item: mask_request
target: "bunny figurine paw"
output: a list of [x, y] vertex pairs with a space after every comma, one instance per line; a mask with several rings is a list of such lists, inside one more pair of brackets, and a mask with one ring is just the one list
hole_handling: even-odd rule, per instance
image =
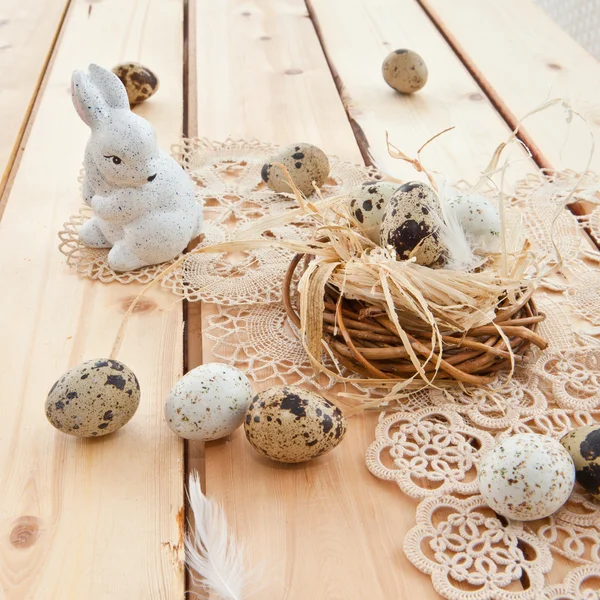
[[94, 216], [84, 224], [78, 234], [82, 243], [91, 248], [110, 248], [108, 263], [113, 270], [122, 272], [160, 263], [173, 259], [183, 251], [191, 240], [202, 232], [203, 219], [201, 206], [195, 201], [194, 186], [188, 175], [175, 160], [158, 147], [154, 130], [146, 120], [132, 112], [124, 86], [114, 73], [92, 64], [87, 72], [74, 71], [71, 84], [73, 103], [80, 117], [91, 128], [91, 136], [85, 149], [83, 191], [84, 201], [92, 208]]

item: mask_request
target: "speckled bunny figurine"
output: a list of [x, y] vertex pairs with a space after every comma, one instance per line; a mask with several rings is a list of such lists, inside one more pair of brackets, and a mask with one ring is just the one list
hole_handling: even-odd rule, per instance
[[201, 233], [203, 220], [201, 207], [194, 199], [194, 186], [189, 176], [174, 159], [158, 147], [154, 130], [146, 120], [131, 112], [127, 94], [123, 85], [116, 75], [92, 63], [87, 73], [78, 70], [73, 73], [71, 85], [73, 103], [80, 117], [91, 128], [91, 136], [85, 149], [83, 190], [84, 200], [93, 210], [94, 216], [83, 225], [78, 234], [82, 243], [92, 248], [111, 248], [108, 257], [109, 266], [116, 271], [128, 271], [170, 260], [182, 252], [190, 241]]

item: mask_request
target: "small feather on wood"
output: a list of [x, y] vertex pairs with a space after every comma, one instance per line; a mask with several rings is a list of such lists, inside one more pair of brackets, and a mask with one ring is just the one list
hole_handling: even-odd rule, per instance
[[188, 499], [194, 522], [193, 532], [185, 538], [186, 561], [195, 584], [199, 584], [209, 593], [216, 593], [221, 600], [243, 600], [247, 591], [250, 577], [244, 566], [243, 549], [231, 535], [222, 507], [213, 500], [208, 499], [202, 492], [199, 478], [197, 472], [191, 472], [189, 479]]

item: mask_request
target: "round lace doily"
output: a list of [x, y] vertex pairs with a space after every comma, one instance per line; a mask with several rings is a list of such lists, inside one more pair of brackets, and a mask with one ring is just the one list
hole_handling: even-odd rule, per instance
[[[173, 156], [189, 172], [197, 187], [197, 199], [205, 208], [205, 237], [200, 245], [205, 246], [230, 239], [236, 229], [242, 227], [250, 221], [266, 215], [297, 208], [297, 201], [291, 194], [276, 194], [262, 182], [260, 173], [262, 166], [278, 151], [278, 146], [261, 142], [228, 139], [222, 142], [196, 138], [183, 140], [172, 148]], [[214, 302], [225, 305], [265, 303], [281, 300], [281, 282], [293, 254], [277, 248], [233, 254], [194, 254], [189, 256], [162, 281], [162, 285], [177, 295], [192, 301]], [[81, 275], [107, 283], [114, 281], [147, 283], [158, 276], [169, 263], [144, 268], [133, 272], [117, 273], [110, 269], [107, 263], [108, 249], [88, 249], [79, 240], [77, 233], [82, 224], [91, 216], [91, 209], [83, 207], [77, 215], [72, 216], [59, 233], [60, 242], [59, 249], [67, 258], [67, 263]], [[345, 162], [330, 155], [330, 175], [320, 191], [324, 197], [337, 195], [367, 180], [381, 178], [374, 169]], [[298, 225], [275, 228], [265, 234], [274, 238], [302, 238], [309, 234], [299, 222]]]
[[[418, 500], [414, 526], [403, 539], [404, 553], [416, 568], [429, 575], [438, 594], [451, 600], [600, 600], [600, 502], [577, 488], [561, 511], [546, 519], [527, 523], [507, 522], [493, 513], [478, 494], [476, 481], [479, 457], [499, 439], [521, 432], [534, 432], [560, 439], [569, 429], [600, 421], [600, 341], [588, 333], [600, 324], [600, 253], [580, 235], [584, 228], [600, 241], [600, 208], [580, 220], [565, 211], [553, 220], [579, 175], [564, 172], [533, 175], [519, 183], [512, 204], [520, 209], [534, 255], [541, 261], [556, 244], [563, 259], [559, 269], [541, 284], [536, 303], [547, 319], [540, 325], [540, 334], [551, 343], [548, 351], [531, 353], [528, 363], [519, 367], [511, 380], [501, 374], [491, 387], [447, 390], [429, 389], [411, 393], [382, 412], [365, 460], [373, 475], [397, 485], [398, 491]], [[347, 404], [378, 403], [377, 391], [351, 385], [335, 386], [330, 378], [315, 379], [298, 334], [290, 325], [280, 301], [281, 282], [291, 254], [274, 248], [259, 251], [188, 256], [162, 284], [176, 295], [189, 299], [215, 303], [214, 310], [208, 311], [205, 335], [214, 342], [213, 357], [243, 369], [252, 380], [266, 384], [290, 383], [309, 384]], [[198, 199], [205, 204], [205, 245], [226, 240], [252, 219], [296, 207], [294, 198], [273, 194], [260, 182], [260, 167], [277, 147], [259, 142], [185, 140], [174, 149], [176, 157], [198, 183]], [[85, 208], [61, 230], [61, 249], [69, 264], [82, 275], [104, 281], [149, 282], [165, 265], [123, 274], [112, 273], [106, 264], [106, 251], [94, 251], [80, 246], [76, 231], [90, 214]], [[370, 170], [331, 159], [332, 175], [323, 194], [338, 194], [344, 189], [377, 175]], [[590, 173], [580, 181], [573, 199], [599, 204], [600, 179]], [[266, 232], [272, 238], [302, 237], [310, 234], [302, 223]], [[573, 315], [581, 319], [580, 329], [573, 329]], [[404, 502], [397, 510], [407, 510]]]

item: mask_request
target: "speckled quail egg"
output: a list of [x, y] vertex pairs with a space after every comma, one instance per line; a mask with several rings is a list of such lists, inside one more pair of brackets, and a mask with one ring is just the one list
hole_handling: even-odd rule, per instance
[[340, 443], [346, 431], [346, 420], [342, 412], [332, 403], [315, 393], [296, 386], [275, 386], [256, 395], [249, 406], [245, 420], [245, 432], [250, 444], [260, 453], [276, 461], [288, 463], [303, 462], [322, 455], [331, 450]]
[[595, 496], [600, 498], [600, 423], [581, 427], [570, 432], [561, 439], [561, 443], [569, 453], [575, 465], [576, 471], [576, 480], [586, 491]]
[[479, 490], [488, 505], [499, 514], [515, 520], [528, 521], [547, 517], [563, 506], [569, 497], [575, 482], [575, 467], [569, 454], [558, 441], [546, 436], [525, 433], [515, 435], [504, 440], [496, 446], [481, 459], [478, 471]]
[[54, 427], [67, 434], [82, 437], [99, 437], [112, 433], [125, 425], [133, 416], [138, 407], [140, 399], [140, 386], [134, 373], [123, 363], [110, 359], [98, 359], [84, 362], [67, 371], [52, 387], [46, 400], [45, 409], [48, 420]]
[[280, 163], [286, 168], [295, 185], [306, 197], [314, 192], [313, 181], [320, 188], [328, 178], [330, 168], [328, 159], [324, 152], [314, 145], [303, 143], [298, 143], [283, 148], [273, 157], [269, 163], [263, 165], [261, 173], [262, 178], [269, 188], [276, 192], [292, 193], [291, 188], [282, 169], [274, 163]]
[[418, 264], [429, 266], [439, 266], [443, 260], [445, 249], [440, 239], [439, 228], [440, 221], [439, 212], [439, 202], [433, 189], [424, 183], [413, 181], [401, 185], [390, 198], [385, 208], [380, 231], [380, 244], [385, 247], [392, 246], [396, 251], [398, 260], [406, 260], [414, 256]]
[[241, 425], [253, 395], [253, 390], [245, 374], [237, 368], [222, 363], [207, 363], [191, 370], [173, 387], [165, 403], [165, 418], [170, 429], [183, 438], [202, 441], [211, 441], [227, 436]]
[[399, 184], [388, 181], [367, 181], [351, 190], [348, 195], [350, 212], [360, 225], [365, 235], [375, 243], [379, 245], [381, 222], [386, 205], [392, 195], [398, 188]]
[[385, 59], [382, 66], [382, 71], [385, 81], [394, 89], [402, 93], [411, 94], [423, 88], [427, 81], [428, 77], [428, 71], [424, 61], [416, 52], [406, 49], [397, 49], [389, 54]]
[[123, 84], [126, 90], [130, 104], [133, 105], [140, 103], [148, 99], [158, 91], [159, 87], [159, 81], [155, 74], [148, 68], [140, 64], [131, 62], [120, 64], [113, 68], [113, 72], [117, 75]]
[[449, 198], [448, 209], [454, 213], [474, 248], [478, 248], [492, 252], [498, 250], [500, 242], [500, 219], [498, 211], [492, 201], [483, 196], [475, 194], [468, 194]]

